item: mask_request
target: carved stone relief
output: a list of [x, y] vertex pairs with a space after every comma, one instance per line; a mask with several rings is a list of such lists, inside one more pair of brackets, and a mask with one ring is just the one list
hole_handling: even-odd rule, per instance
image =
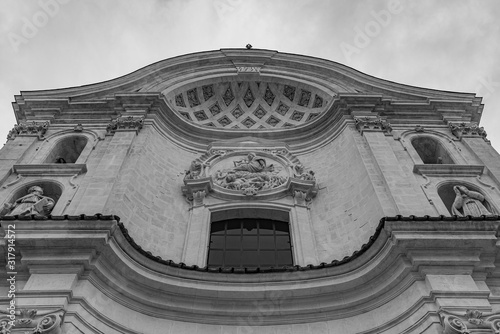
[[454, 135], [459, 139], [463, 137], [480, 137], [486, 140], [487, 134], [483, 127], [479, 127], [477, 123], [473, 122], [467, 123], [464, 122], [460, 123], [455, 123], [449, 122], [449, 126], [452, 133]]
[[120, 130], [134, 130], [138, 132], [143, 127], [144, 121], [144, 117], [125, 116], [127, 117], [119, 117], [116, 119], [111, 121], [108, 125], [106, 129], [107, 135], [111, 135]]
[[49, 122], [38, 122], [32, 121], [34, 122], [22, 122], [14, 126], [13, 130], [10, 130], [7, 136], [7, 140], [11, 140], [20, 135], [29, 136], [38, 136], [40, 139], [45, 134], [49, 126]]
[[0, 311], [0, 333], [3, 334], [25, 333], [42, 334], [62, 334], [61, 327], [64, 315], [64, 310], [50, 311], [45, 311], [39, 312], [35, 309], [20, 309], [8, 314], [4, 310]]
[[445, 311], [440, 311], [440, 318], [443, 329], [443, 334], [462, 334], [483, 333], [500, 334], [500, 314], [494, 313], [485, 314], [477, 310], [468, 310], [463, 314]]
[[241, 190], [247, 195], [251, 195], [255, 194], [259, 191], [269, 189], [273, 189], [283, 184], [287, 181], [288, 177], [287, 173], [283, 171], [283, 167], [269, 162], [269, 159], [257, 156], [254, 152], [250, 152], [245, 158], [238, 158], [232, 161], [233, 166], [217, 170], [214, 176], [214, 183], [226, 189]]
[[354, 117], [356, 127], [361, 134], [365, 131], [381, 131], [387, 133], [392, 133], [392, 128], [390, 123], [383, 119], [378, 117], [375, 118], [371, 117]]
[[316, 182], [315, 173], [304, 166], [292, 155], [286, 149], [274, 148], [244, 149], [211, 149], [206, 154], [192, 162], [190, 167], [185, 173], [183, 193], [190, 201], [194, 201], [196, 192], [204, 191], [203, 197], [198, 193], [198, 204], [202, 203], [204, 197], [211, 192], [217, 197], [232, 199], [267, 198], [279, 198], [287, 195], [298, 196], [297, 192], [303, 192], [304, 200], [310, 201], [316, 194]]

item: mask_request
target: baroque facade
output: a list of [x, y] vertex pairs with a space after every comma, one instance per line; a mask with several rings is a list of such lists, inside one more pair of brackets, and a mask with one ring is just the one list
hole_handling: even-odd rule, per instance
[[382, 80], [331, 61], [267, 50], [226, 49], [187, 55], [161, 61], [114, 80], [73, 88], [23, 92], [15, 97], [14, 110], [17, 121], [0, 153], [1, 250], [0, 333], [76, 334], [81, 333], [212, 333], [216, 334], [375, 333], [500, 333], [500, 277], [497, 241], [500, 206], [500, 155], [491, 147], [484, 129], [478, 126], [484, 106], [475, 94], [424, 89]]

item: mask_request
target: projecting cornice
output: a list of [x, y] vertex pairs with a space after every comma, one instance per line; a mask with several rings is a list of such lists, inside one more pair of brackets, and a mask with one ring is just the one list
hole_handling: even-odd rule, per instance
[[385, 116], [392, 125], [403, 124], [424, 118], [433, 124], [446, 125], [448, 121], [479, 122], [482, 110], [481, 99], [470, 93], [449, 92], [409, 86], [373, 77], [338, 63], [322, 59], [267, 50], [223, 49], [179, 56], [158, 62], [121, 77], [100, 83], [63, 89], [22, 92], [13, 104], [18, 121], [31, 120], [47, 120], [54, 124], [78, 121], [83, 124], [104, 124], [117, 116], [145, 115], [145, 124], [154, 122], [156, 127], [183, 146], [196, 150], [214, 139], [230, 139], [250, 135], [275, 140], [286, 140], [292, 149], [298, 151], [319, 146], [333, 137], [345, 126], [344, 118], [353, 121], [353, 116]]
[[[117, 217], [100, 215], [90, 216], [75, 216], [27, 217], [2, 217], [1, 225], [16, 224], [16, 249], [22, 249], [22, 265], [19, 269], [19, 275], [43, 264], [54, 274], [70, 264], [72, 269], [80, 267], [83, 278], [98, 287], [114, 301], [130, 309], [155, 317], [206, 323], [233, 324], [235, 319], [249, 315], [247, 306], [275, 300], [279, 303], [279, 312], [263, 319], [263, 325], [321, 321], [355, 316], [380, 307], [398, 296], [415, 282], [423, 280], [426, 273], [447, 267], [447, 274], [483, 273], [492, 268], [495, 261], [497, 235], [500, 221], [498, 216], [484, 217], [392, 217], [382, 219], [373, 237], [354, 254], [341, 260], [301, 267], [297, 266], [250, 272], [230, 269], [211, 270], [164, 260], [148, 252], [135, 243]], [[388, 314], [392, 322], [407, 319], [411, 314]], [[432, 301], [433, 296], [423, 295], [413, 308]], [[478, 291], [474, 295], [485, 299], [490, 291]], [[70, 303], [77, 303], [80, 297], [76, 294]], [[457, 297], [457, 291], [451, 291], [450, 296]], [[40, 246], [47, 250], [40, 253]], [[439, 292], [445, 297], [447, 292]]]

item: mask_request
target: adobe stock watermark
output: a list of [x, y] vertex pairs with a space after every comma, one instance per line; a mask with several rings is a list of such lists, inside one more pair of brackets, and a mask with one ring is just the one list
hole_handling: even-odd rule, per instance
[[[478, 83], [474, 91], [476, 93], [484, 99], [489, 97], [493, 95], [500, 87], [500, 78], [490, 73], [485, 76], [480, 76], [482, 77], [477, 78]], [[495, 70], [491, 71], [496, 74], [500, 73], [500, 68], [496, 68]]]
[[30, 18], [26, 17], [21, 17], [22, 25], [19, 33], [13, 32], [12, 31], [7, 34], [7, 37], [11, 45], [15, 52], [19, 52], [19, 47], [23, 44], [27, 44], [30, 40], [37, 36], [39, 30], [46, 26], [50, 19], [56, 16], [60, 10], [60, 6], [68, 3], [73, 0], [38, 0], [39, 9]]
[[380, 35], [383, 29], [388, 26], [392, 21], [392, 16], [400, 13], [404, 10], [399, 0], [389, 0], [387, 9], [383, 9], [377, 12], [373, 10], [369, 13], [374, 19], [367, 22], [362, 28], [357, 25], [353, 28], [355, 35], [352, 41], [353, 45], [345, 42], [340, 43], [340, 48], [346, 60], [350, 62], [353, 55], [361, 53], [361, 49], [368, 47], [373, 39]]
[[239, 5], [240, 6], [243, 2], [243, 0], [214, 0], [213, 4], [218, 16], [222, 20], [224, 20], [228, 15], [233, 13]]

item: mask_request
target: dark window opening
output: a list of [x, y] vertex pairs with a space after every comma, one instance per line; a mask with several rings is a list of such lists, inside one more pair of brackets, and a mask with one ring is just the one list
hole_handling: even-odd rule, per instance
[[83, 150], [87, 143], [87, 138], [82, 136], [72, 136], [63, 139], [58, 142], [54, 147], [47, 158], [46, 157], [45, 163], [75, 163]]
[[289, 228], [288, 223], [274, 220], [253, 218], [246, 219], [235, 219], [213, 222], [211, 226], [208, 261], [208, 267], [215, 267], [254, 268], [292, 266], [293, 264]]
[[422, 160], [424, 164], [454, 164], [454, 162], [444, 147], [436, 140], [432, 138], [428, 137], [419, 137], [412, 140], [411, 142], [413, 146], [419, 155]]

